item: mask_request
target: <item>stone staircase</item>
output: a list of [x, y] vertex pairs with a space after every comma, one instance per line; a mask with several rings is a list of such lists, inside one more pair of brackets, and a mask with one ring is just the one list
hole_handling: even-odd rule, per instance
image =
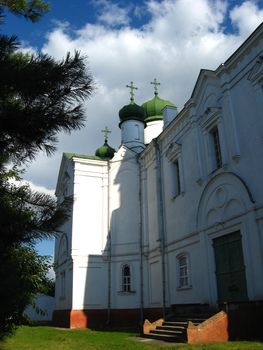
[[189, 305], [180, 305], [172, 306], [172, 313], [166, 316], [166, 319], [160, 319], [153, 323], [151, 323], [147, 320], [145, 321], [144, 332], [144, 337], [159, 340], [170, 342], [178, 342], [183, 343], [188, 341], [187, 336], [187, 330], [190, 321], [192, 325], [197, 326], [201, 324], [215, 314], [215, 312], [211, 310], [208, 305], [201, 305], [191, 304]]
[[206, 320], [205, 318], [195, 318], [191, 317], [181, 318], [177, 318], [173, 317], [168, 320], [163, 321], [161, 325], [157, 325], [155, 329], [150, 330], [148, 334], [144, 334], [144, 337], [159, 340], [170, 342], [177, 342], [182, 343], [187, 342], [187, 327], [190, 320], [194, 325], [198, 325]]

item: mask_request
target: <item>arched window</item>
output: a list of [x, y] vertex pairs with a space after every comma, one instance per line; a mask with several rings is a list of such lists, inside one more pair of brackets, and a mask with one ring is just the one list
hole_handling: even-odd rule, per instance
[[177, 261], [178, 281], [178, 288], [189, 288], [191, 287], [190, 283], [189, 258], [188, 254], [184, 253], [177, 256]]
[[129, 265], [127, 264], [125, 264], [122, 268], [122, 291], [125, 292], [131, 292], [131, 269]]

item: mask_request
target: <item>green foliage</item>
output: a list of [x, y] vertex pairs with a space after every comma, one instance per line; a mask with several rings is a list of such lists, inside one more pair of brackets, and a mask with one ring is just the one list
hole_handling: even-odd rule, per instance
[[77, 52], [71, 57], [69, 53], [64, 60], [57, 62], [49, 56], [40, 54], [31, 56], [19, 54], [15, 51], [20, 46], [15, 37], [0, 36], [0, 111], [1, 115], [0, 124], [0, 149], [14, 161], [19, 162], [34, 158], [39, 149], [51, 154], [54, 150], [57, 139], [56, 134], [61, 131], [69, 132], [83, 126], [84, 114], [82, 103], [85, 98], [89, 97], [92, 91], [92, 79], [85, 66], [85, 59]]
[[15, 166], [8, 171], [3, 165], [0, 169], [0, 195], [1, 199], [0, 204], [0, 253], [8, 247], [15, 244], [24, 243], [31, 244], [35, 241], [40, 239], [49, 238], [55, 234], [67, 217], [67, 208], [69, 200], [58, 206], [55, 198], [44, 193], [35, 192], [26, 184], [20, 184], [20, 173]]
[[7, 9], [16, 15], [21, 16], [33, 22], [34, 22], [40, 19], [42, 15], [48, 11], [50, 6], [49, 3], [46, 2], [42, 0], [0, 0], [0, 12], [2, 9], [2, 13], [5, 8]]
[[23, 320], [23, 313], [26, 306], [33, 301], [35, 294], [41, 292], [45, 292], [49, 280], [47, 277], [47, 273], [51, 266], [51, 262], [47, 257], [39, 256], [32, 247], [15, 245], [1, 252], [0, 276], [1, 282], [0, 294], [1, 302], [0, 325], [0, 339], [6, 334], [12, 331], [16, 325], [20, 324]]
[[[10, 37], [0, 34], [0, 199], [0, 340], [22, 322], [24, 308], [32, 301], [35, 294], [41, 292], [50, 294], [54, 288], [54, 283], [45, 277], [50, 264], [48, 259], [39, 256], [33, 248], [35, 241], [50, 237], [59, 232], [59, 228], [67, 217], [68, 200], [58, 205], [53, 197], [46, 194], [32, 191], [30, 187], [21, 181], [21, 171], [16, 167], [33, 159], [39, 150], [45, 151], [49, 156], [55, 149], [58, 132], [63, 131], [70, 132], [83, 126], [84, 118], [83, 102], [85, 98], [89, 97], [93, 90], [92, 78], [86, 67], [86, 59], [77, 52], [72, 55], [68, 54], [62, 61], [55, 61], [51, 56], [40, 54], [30, 55], [19, 52], [20, 45], [16, 37]], [[35, 22], [48, 8], [47, 3], [41, 0], [0, 0], [0, 16], [5, 9]], [[6, 167], [11, 161], [14, 165], [11, 169]]]

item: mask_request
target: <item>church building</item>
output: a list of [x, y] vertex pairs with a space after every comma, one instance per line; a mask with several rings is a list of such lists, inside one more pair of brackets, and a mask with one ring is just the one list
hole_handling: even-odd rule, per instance
[[240, 47], [228, 59], [215, 70], [201, 70], [191, 96], [179, 113], [175, 104], [160, 98], [156, 78], [152, 83], [155, 94], [151, 100], [139, 105], [135, 101], [135, 87], [132, 82], [129, 86], [131, 93], [130, 102], [119, 110], [119, 126], [121, 130], [120, 148], [116, 151], [110, 147], [108, 137], [109, 130], [105, 128], [105, 142], [92, 156], [63, 153], [57, 184], [56, 193], [59, 203], [68, 197], [73, 198], [69, 218], [62, 228], [62, 233], [56, 240], [55, 250], [56, 278], [56, 305], [53, 318], [56, 323], [69, 327], [85, 327], [121, 324], [142, 324], [146, 318], [156, 319], [168, 313], [176, 305], [209, 305], [210, 309], [219, 310], [226, 305], [237, 308], [263, 305], [263, 25], [260, 25]]

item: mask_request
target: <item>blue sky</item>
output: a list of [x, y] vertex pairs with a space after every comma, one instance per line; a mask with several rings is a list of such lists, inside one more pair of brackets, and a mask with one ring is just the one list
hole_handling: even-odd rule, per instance
[[[62, 152], [70, 152], [93, 155], [95, 151], [103, 142], [101, 131], [106, 125], [111, 129], [110, 144], [117, 149], [120, 143], [120, 132], [118, 126], [118, 110], [130, 100], [126, 86], [132, 80], [139, 88], [136, 92], [136, 103], [141, 104], [154, 96], [150, 81], [156, 77], [161, 83], [160, 96], [173, 102], [181, 109], [190, 96], [200, 69], [215, 69], [231, 55], [263, 20], [263, 0], [147, 0], [143, 1], [79, 0], [71, 1], [51, 0], [51, 11], [38, 22], [33, 24], [8, 13], [5, 22], [0, 28], [3, 33], [16, 34], [22, 43], [22, 49], [32, 52], [39, 50], [60, 60], [69, 51], [79, 50], [88, 57], [88, 65], [96, 83], [96, 92], [86, 104], [87, 120], [85, 128], [70, 135], [60, 134], [57, 149], [52, 157], [41, 154], [27, 168], [25, 177], [35, 188], [54, 193]], [[40, 250], [43, 254], [53, 254], [53, 242], [39, 244]]]

